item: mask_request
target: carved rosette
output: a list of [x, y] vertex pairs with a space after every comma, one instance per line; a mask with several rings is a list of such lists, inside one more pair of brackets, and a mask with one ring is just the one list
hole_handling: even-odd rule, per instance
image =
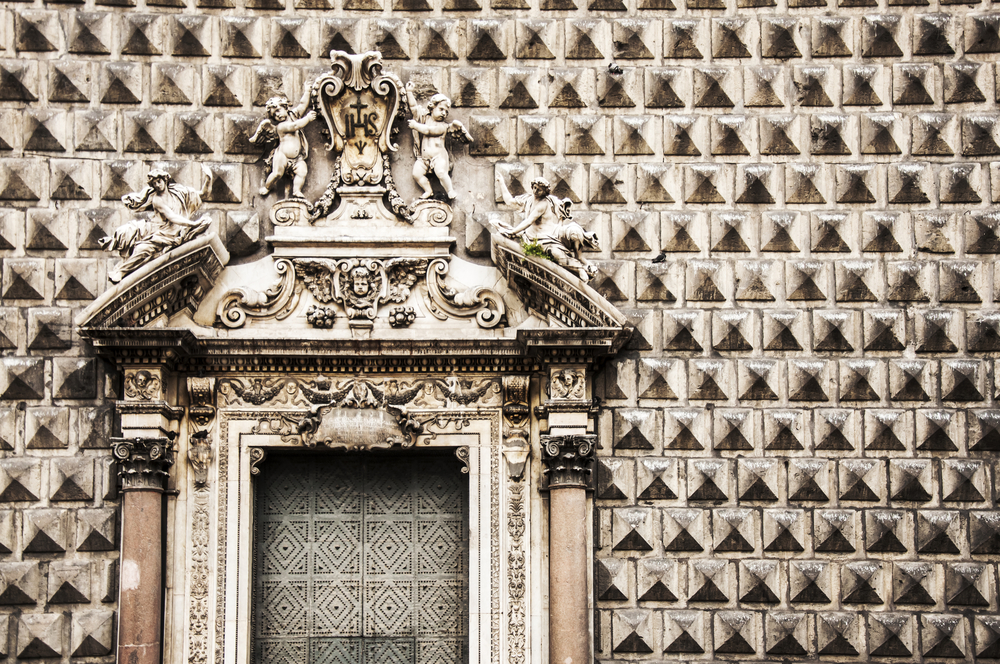
[[174, 451], [172, 443], [166, 438], [135, 438], [113, 440], [113, 456], [119, 464], [119, 476], [122, 482], [122, 491], [141, 490], [164, 491], [170, 468], [174, 462]]
[[567, 435], [541, 436], [543, 472], [548, 478], [549, 489], [566, 488], [588, 488], [596, 443], [596, 435]]

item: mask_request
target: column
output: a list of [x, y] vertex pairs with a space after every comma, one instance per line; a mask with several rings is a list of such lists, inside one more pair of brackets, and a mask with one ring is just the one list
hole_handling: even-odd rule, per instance
[[549, 634], [550, 664], [590, 664], [592, 660], [592, 646], [588, 583], [589, 571], [587, 534], [589, 526], [587, 507], [587, 493], [596, 437], [592, 435], [541, 435], [542, 459], [549, 489]]
[[113, 453], [119, 464], [122, 487], [122, 532], [120, 564], [118, 662], [130, 664], [160, 664], [162, 651], [161, 634], [163, 598], [162, 519], [162, 501], [169, 468], [174, 462], [173, 448], [168, 438], [136, 438], [114, 440]]

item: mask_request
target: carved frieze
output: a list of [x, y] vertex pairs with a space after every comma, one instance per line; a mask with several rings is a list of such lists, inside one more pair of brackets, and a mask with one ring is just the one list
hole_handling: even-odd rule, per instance
[[308, 408], [314, 405], [366, 403], [373, 407], [383, 404], [401, 407], [406, 406], [425, 409], [438, 408], [468, 408], [495, 407], [501, 404], [501, 388], [499, 378], [461, 378], [457, 376], [406, 380], [394, 379], [343, 379], [334, 381], [324, 375], [309, 379], [296, 379], [283, 377], [247, 378], [220, 378], [218, 391], [224, 406], [244, 405], [261, 406], [287, 405]]
[[[233, 288], [224, 295], [217, 308], [217, 319], [228, 328], [242, 328], [249, 319], [266, 320], [284, 320], [293, 313], [303, 289], [307, 289], [317, 303], [305, 312], [306, 319], [313, 327], [324, 329], [332, 327], [337, 320], [337, 311], [326, 305], [336, 305], [343, 310], [350, 326], [367, 324], [379, 317], [381, 307], [388, 303], [403, 304], [410, 298], [412, 288], [421, 280], [425, 281], [424, 298], [431, 314], [442, 321], [451, 318], [473, 318], [481, 328], [490, 329], [504, 321], [505, 305], [499, 295], [491, 289], [483, 286], [459, 289], [444, 280], [449, 271], [449, 261], [442, 258], [399, 257], [394, 258], [319, 258], [277, 259], [274, 265], [279, 278], [263, 292], [244, 286]], [[395, 307], [386, 315], [392, 327], [405, 327], [413, 323], [417, 316], [413, 307]]]

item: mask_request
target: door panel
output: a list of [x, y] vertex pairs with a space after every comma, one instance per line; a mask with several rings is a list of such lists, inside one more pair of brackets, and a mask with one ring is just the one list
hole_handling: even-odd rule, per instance
[[256, 541], [254, 570], [254, 664], [451, 664], [468, 661], [468, 480], [454, 456], [359, 454], [340, 456], [275, 456], [266, 462], [256, 488]]

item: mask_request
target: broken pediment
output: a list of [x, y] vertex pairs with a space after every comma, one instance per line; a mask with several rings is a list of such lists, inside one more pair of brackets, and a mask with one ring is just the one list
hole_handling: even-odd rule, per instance
[[[529, 346], [548, 345], [550, 333], [561, 339], [558, 328], [604, 328], [593, 343], [602, 355], [622, 347], [630, 329], [625, 317], [586, 282], [596, 271], [577, 251], [564, 254], [551, 241], [540, 255], [527, 255], [514, 233], [492, 232], [494, 267], [474, 264], [454, 256], [450, 226], [456, 214], [443, 172], [414, 169], [414, 181], [424, 193], [416, 201], [406, 202], [395, 189], [392, 168], [399, 170], [395, 131], [400, 122], [409, 122], [416, 150], [453, 149], [469, 136], [460, 122], [450, 121], [447, 143], [423, 144], [424, 129], [447, 118], [451, 100], [438, 92], [417, 103], [416, 87], [383, 70], [379, 53], [354, 55], [334, 51], [331, 70], [308, 85], [297, 108], [284, 99], [271, 100], [251, 142], [272, 151], [262, 168], [261, 208], [246, 212], [269, 218], [274, 231], [265, 239], [271, 255], [228, 267], [229, 254], [213, 225], [188, 236], [172, 229], [179, 215], [163, 212], [176, 197], [185, 204], [173, 212], [193, 219], [214, 176], [205, 172], [201, 191], [175, 184], [171, 175], [151, 172], [147, 189], [123, 197], [127, 207], [146, 212], [128, 225], [134, 235], [102, 240], [121, 253], [120, 282], [92, 304], [76, 320], [81, 332], [99, 347], [123, 347], [141, 336], [187, 347], [197, 356], [209, 346], [228, 352], [259, 354], [280, 347], [294, 354], [324, 348], [346, 353], [356, 343], [390, 344], [375, 354], [427, 344], [464, 346], [513, 344], [524, 354]], [[580, 231], [576, 242], [598, 247], [597, 236], [572, 221], [567, 200], [538, 196], [536, 202], [556, 201], [561, 227]], [[330, 144], [310, 153], [300, 129], [311, 121], [323, 121]], [[321, 198], [312, 201], [301, 195], [309, 172], [331, 174]], [[279, 162], [278, 144], [299, 152], [295, 160]], [[275, 201], [270, 196], [283, 182], [292, 196]], [[172, 234], [171, 245], [157, 244], [155, 232]], [[416, 153], [417, 165], [432, 161]]]

